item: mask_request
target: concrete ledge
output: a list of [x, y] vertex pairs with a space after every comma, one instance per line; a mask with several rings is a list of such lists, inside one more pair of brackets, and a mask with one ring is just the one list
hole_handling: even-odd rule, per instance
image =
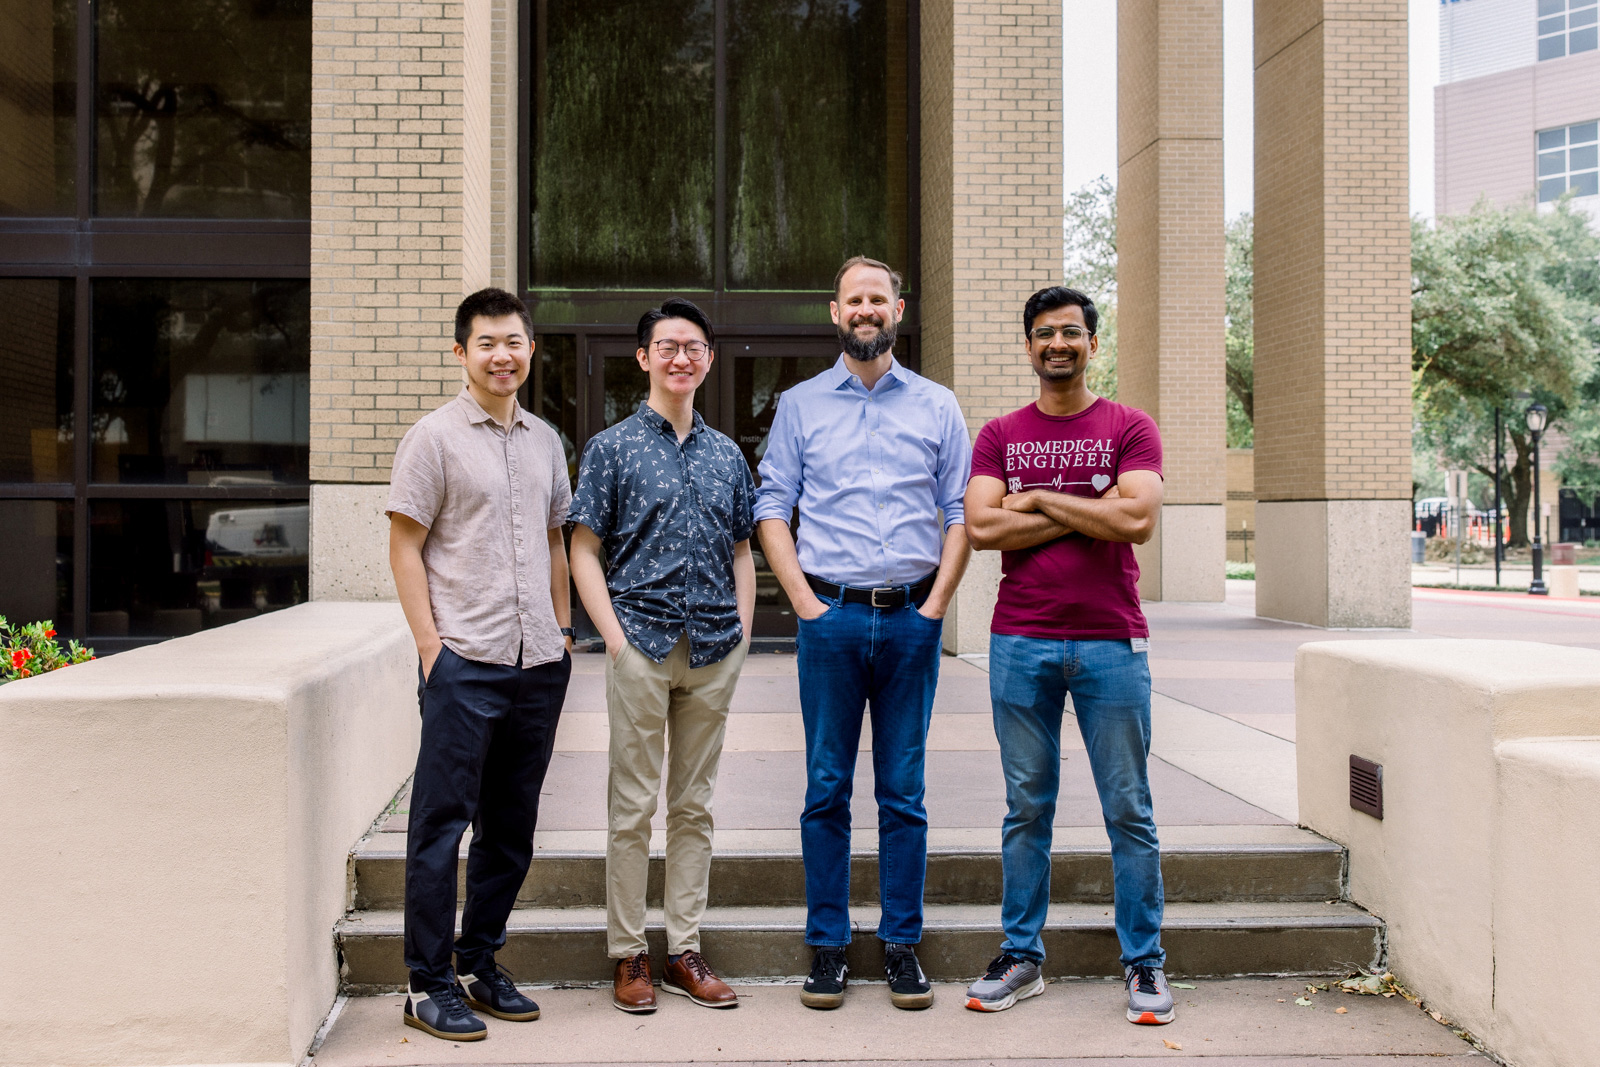
[[397, 604], [312, 603], [0, 687], [0, 900], [0, 997], [10, 1008], [0, 1022], [0, 1063], [20, 1064], [294, 1063], [302, 1057], [337, 991], [338, 971], [331, 929], [345, 911], [347, 854], [411, 768], [417, 741], [414, 650]]
[[1600, 737], [1506, 742], [1497, 746], [1501, 808], [1495, 829], [1495, 872], [1494, 901], [1496, 1046], [1514, 1051], [1518, 1067], [1563, 1067], [1590, 1059], [1593, 1043], [1592, 1026], [1562, 998], [1546, 996], [1553, 967], [1559, 970], [1573, 961], [1600, 959], [1600, 921], [1593, 910], [1594, 888], [1600, 885], [1600, 848], [1595, 839], [1600, 822]]
[[[1438, 1010], [1472, 1031], [1503, 1056], [1520, 1064], [1578, 1062], [1549, 1052], [1563, 1039], [1577, 1049], [1579, 1019], [1562, 999], [1546, 1000], [1549, 970], [1600, 946], [1600, 921], [1584, 894], [1600, 875], [1593, 830], [1600, 812], [1600, 742], [1571, 738], [1600, 736], [1600, 651], [1522, 642], [1426, 641], [1328, 642], [1300, 646], [1296, 670], [1297, 755], [1302, 823], [1349, 848], [1349, 897], [1386, 920], [1390, 968]], [[1383, 765], [1383, 819], [1350, 808], [1349, 757], [1353, 754]]]

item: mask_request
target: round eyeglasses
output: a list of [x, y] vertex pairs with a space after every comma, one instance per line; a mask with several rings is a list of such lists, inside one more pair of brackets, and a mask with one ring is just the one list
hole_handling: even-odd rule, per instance
[[710, 346], [702, 341], [691, 341], [683, 343], [668, 339], [662, 339], [654, 342], [652, 347], [658, 357], [667, 360], [675, 359], [681, 350], [688, 359], [695, 362], [702, 361], [710, 350]]

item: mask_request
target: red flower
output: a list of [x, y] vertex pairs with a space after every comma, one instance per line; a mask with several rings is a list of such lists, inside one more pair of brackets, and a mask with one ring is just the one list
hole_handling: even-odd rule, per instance
[[23, 649], [14, 650], [11, 657], [13, 669], [20, 669], [29, 657], [27, 650]]
[[44, 632], [44, 636], [47, 638], [51, 638], [55, 637], [57, 632], [53, 629], [49, 629]]

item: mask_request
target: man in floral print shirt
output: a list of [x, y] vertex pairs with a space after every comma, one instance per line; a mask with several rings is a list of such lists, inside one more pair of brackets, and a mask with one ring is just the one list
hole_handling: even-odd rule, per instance
[[708, 1007], [735, 1007], [737, 996], [715, 974], [699, 952], [699, 923], [706, 907], [713, 832], [711, 804], [728, 708], [747, 649], [756, 579], [750, 548], [754, 483], [748, 466], [733, 440], [705, 425], [692, 403], [715, 357], [713, 327], [694, 303], [674, 299], [646, 313], [639, 322], [636, 359], [650, 381], [650, 394], [633, 415], [593, 438], [583, 453], [573, 508], [572, 571], [581, 599], [606, 644], [609, 745], [607, 884], [608, 955], [615, 961], [613, 1005], [626, 1012], [649, 1013], [657, 1008], [644, 936], [651, 821], [657, 804], [666, 735], [671, 732], [664, 907], [668, 950], [661, 988]]

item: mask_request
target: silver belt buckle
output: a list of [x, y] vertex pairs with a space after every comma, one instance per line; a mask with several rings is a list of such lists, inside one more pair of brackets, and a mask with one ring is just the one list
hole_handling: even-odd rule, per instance
[[879, 593], [890, 594], [895, 593], [899, 591], [899, 587], [876, 587], [871, 590], [871, 606], [875, 609], [883, 609], [890, 608], [892, 605], [888, 603], [879, 603]]

